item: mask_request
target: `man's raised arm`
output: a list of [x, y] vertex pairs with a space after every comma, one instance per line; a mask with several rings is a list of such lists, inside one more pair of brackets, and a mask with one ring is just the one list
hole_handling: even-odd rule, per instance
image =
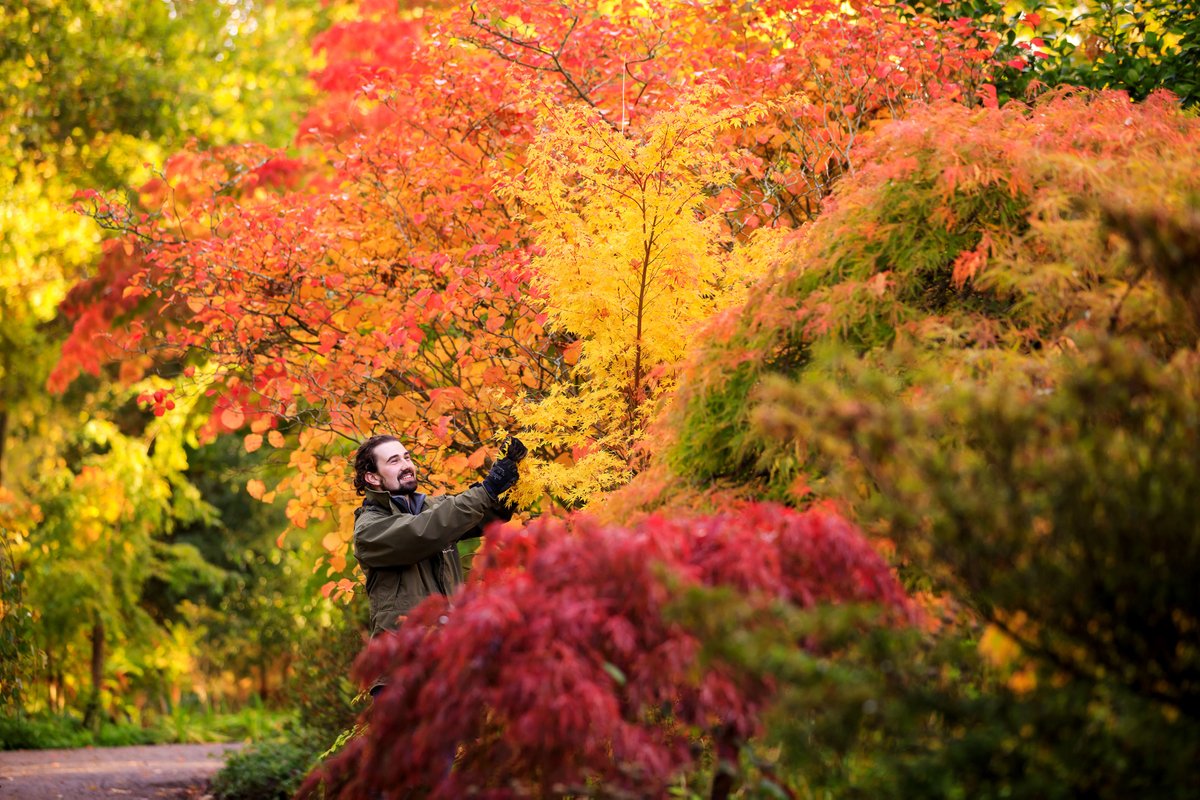
[[365, 567], [394, 567], [414, 564], [451, 546], [495, 513], [496, 502], [481, 484], [456, 496], [447, 497], [427, 513], [412, 515], [405, 514], [393, 515], [381, 509], [377, 511], [368, 506], [364, 508], [356, 523], [354, 541], [356, 559]]

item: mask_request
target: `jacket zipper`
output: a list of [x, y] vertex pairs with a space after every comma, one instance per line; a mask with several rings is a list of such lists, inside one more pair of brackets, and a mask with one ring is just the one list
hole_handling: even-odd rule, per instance
[[[428, 559], [430, 569], [436, 589], [444, 596], [449, 596], [444, 579], [445, 557], [444, 551], [435, 554]], [[404, 507], [403, 511], [415, 516], [422, 509], [416, 508], [410, 497], [404, 497]], [[398, 507], [400, 498], [392, 497]]]
[[435, 583], [440, 593], [444, 596], [449, 596], [443, 579], [445, 563], [445, 556], [444, 551], [433, 556], [436, 560], [436, 565], [431, 564]]

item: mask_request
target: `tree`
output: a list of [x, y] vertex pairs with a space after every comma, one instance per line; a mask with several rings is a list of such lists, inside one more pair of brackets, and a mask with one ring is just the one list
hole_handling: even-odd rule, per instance
[[[183, 414], [157, 425], [137, 411], [134, 396], [144, 389], [160, 409], [175, 404], [163, 382], [141, 383], [151, 359], [106, 351], [122, 364], [93, 364], [95, 379], [77, 383], [65, 397], [53, 397], [43, 388], [69, 330], [58, 309], [74, 283], [99, 259], [101, 272], [128, 270], [132, 252], [114, 242], [102, 246], [99, 228], [70, 209], [72, 195], [83, 189], [119, 190], [148, 179], [147, 164], [191, 138], [214, 144], [249, 135], [282, 142], [300, 105], [307, 54], [297, 46], [323, 18], [310, 3], [256, 5], [202, 1], [171, 4], [137, 0], [98, 4], [66, 0], [37, 0], [0, 9], [0, 177], [10, 189], [0, 201], [0, 493], [4, 498], [7, 539], [17, 573], [27, 578], [23, 598], [34, 617], [26, 633], [47, 649], [44, 673], [55, 709], [65, 703], [64, 685], [82, 691], [91, 676], [93, 711], [110, 657], [151, 650], [163, 640], [140, 604], [148, 576], [184, 557], [183, 549], [158, 546], [174, 520], [193, 518], [202, 508], [182, 477], [187, 455], [178, 438], [188, 426]], [[87, 315], [80, 335], [96, 329], [98, 317]], [[40, 699], [31, 691], [24, 696], [34, 708]]]
[[36, 610], [37, 636], [49, 664], [51, 704], [64, 707], [64, 682], [82, 636], [88, 638], [90, 687], [86, 709], [88, 720], [98, 723], [105, 683], [108, 646], [111, 641], [143, 640], [153, 624], [140, 604], [142, 588], [165, 554], [155, 549], [154, 537], [171, 524], [173, 512], [186, 514], [189, 502], [194, 512], [202, 509], [170, 463], [178, 456], [182, 438], [160, 425], [152, 434], [157, 440], [153, 453], [137, 439], [123, 436], [113, 424], [93, 419], [80, 427], [65, 458], [41, 476], [43, 489], [39, 526], [19, 540], [19, 556], [29, 574], [29, 604]]
[[1138, 0], [1134, 2], [1080, 2], [1069, 8], [1030, 2], [1002, 3], [991, 0], [966, 0], [944, 3], [913, 2], [913, 6], [944, 19], [967, 17], [1002, 35], [995, 59], [1006, 66], [995, 76], [1000, 97], [1022, 99], [1047, 87], [1068, 85], [1102, 89], [1122, 89], [1140, 101], [1161, 88], [1175, 92], [1184, 104], [1192, 107], [1200, 97], [1200, 15], [1192, 5], [1160, 0]]
[[[906, 585], [921, 592], [941, 623], [917, 639], [865, 636], [824, 673], [808, 654], [779, 650], [818, 621], [794, 614], [757, 622], [735, 604], [692, 608], [710, 651], [761, 678], [780, 681], [779, 705], [766, 733], [765, 763], [809, 791], [876, 797], [1121, 797], [1133, 792], [1180, 798], [1196, 790], [1195, 580], [1200, 533], [1189, 507], [1194, 493], [1196, 298], [1196, 172], [1175, 167], [1200, 141], [1194, 119], [1163, 93], [1137, 105], [1120, 92], [1055, 96], [996, 109], [931, 108], [879, 133], [880, 157], [839, 188], [832, 205], [796, 249], [790, 276], [758, 286], [741, 313], [710, 326], [674, 415], [673, 474], [736, 482], [739, 494], [834, 504], [893, 552]], [[1118, 143], [1113, 123], [1133, 129]], [[671, 489], [652, 501], [670, 509]]]
[[[675, 371], [695, 326], [741, 297], [749, 280], [764, 272], [774, 238], [763, 235], [751, 246], [734, 243], [718, 216], [705, 208], [707, 196], [733, 180], [734, 168], [718, 142], [730, 131], [753, 122], [764, 111], [733, 110], [709, 116], [705, 111], [715, 90], [706, 89], [653, 117], [635, 139], [613, 128], [597, 115], [580, 107], [562, 109], [548, 105], [538, 121], [543, 132], [531, 146], [526, 169], [510, 191], [521, 201], [535, 231], [534, 281], [549, 327], [570, 340], [571, 380], [558, 382], [517, 412], [517, 422], [547, 460], [530, 459], [516, 496], [518, 503], [532, 504], [546, 491], [565, 505], [583, 505], [603, 491], [624, 484], [636, 470], [646, 423], [657, 401], [673, 389]], [[564, 464], [550, 460], [568, 454]]]
[[[532, 262], [534, 229], [514, 217], [535, 221], [542, 213], [528, 198], [507, 200], [495, 191], [523, 172], [536, 131], [534, 98], [590, 105], [620, 135], [644, 142], [654, 111], [670, 108], [711, 67], [706, 83], [728, 83], [728, 93], [706, 95], [706, 115], [759, 102], [774, 111], [720, 146], [749, 145], [754, 152], [734, 162], [739, 173], [721, 195], [706, 199], [704, 214], [723, 213], [726, 241], [766, 224], [790, 224], [811, 215], [835, 178], [853, 167], [857, 143], [871, 136], [873, 120], [902, 114], [909, 101], [947, 96], [974, 103], [987, 72], [986, 45], [970, 25], [941, 23], [926, 15], [901, 14], [884, 2], [844, 11], [824, 2], [798, 2], [753, 11], [688, 4], [675, 9], [625, 4], [603, 14], [560, 4], [454, 5], [421, 15], [371, 3], [317, 40], [328, 62], [315, 79], [323, 91], [302, 123], [300, 141], [312, 149], [297, 158], [256, 146], [180, 154], [132, 203], [93, 197], [89, 212], [125, 239], [141, 266], [99, 276], [79, 293], [93, 302], [55, 376], [60, 386], [107, 356], [96, 342], [107, 339], [115, 349], [194, 358], [212, 367], [182, 381], [181, 391], [214, 391], [213, 433], [260, 423], [247, 440], [251, 447], [281, 420], [308, 427], [293, 458], [296, 475], [271, 488], [293, 494], [287, 513], [296, 527], [333, 515], [345, 522], [355, 502], [344, 476], [349, 443], [383, 427], [414, 444], [432, 489], [473, 480], [486, 468], [486, 446], [510, 428], [523, 394], [537, 400], [574, 381], [563, 329], [548, 330]], [[350, 586], [345, 539], [333, 543], [327, 567], [332, 586]], [[637, 83], [636, 95], [617, 89], [621, 74]], [[542, 458], [570, 462], [573, 454], [550, 449]], [[713, 308], [705, 298], [680, 302]], [[743, 70], [762, 59], [766, 71]]]
[[288, 8], [271, 4], [259, 9], [204, 0], [172, 6], [149, 0], [123, 0], [98, 6], [78, 0], [37, 0], [0, 10], [0, 75], [5, 76], [0, 116], [0, 178], [12, 188], [4, 197], [0, 228], [0, 368], [5, 392], [0, 398], [0, 464], [20, 406], [43, 384], [60, 334], [46, 329], [65, 293], [99, 254], [99, 230], [70, 210], [71, 195], [82, 189], [115, 189], [146, 180], [144, 164], [193, 137], [216, 143], [249, 136], [282, 141], [296, 111], [304, 68], [303, 52], [295, 47], [319, 21], [304, 2]]
[[1198, 180], [1193, 171], [1172, 168], [1178, 155], [1198, 148], [1196, 123], [1165, 93], [1137, 105], [1120, 93], [1053, 95], [1027, 107], [1013, 102], [999, 109], [939, 105], [883, 130], [873, 146], [874, 157], [843, 190], [790, 256], [791, 267], [755, 288], [740, 311], [713, 322], [684, 373], [685, 387], [669, 412], [672, 443], [666, 460], [675, 475], [698, 481], [726, 479], [773, 497], [821, 496], [822, 470], [811, 468], [807, 447], [764, 441], [753, 423], [758, 389], [774, 374], [797, 380], [837, 368], [831, 348], [845, 347], [886, 372], [892, 353], [911, 353], [914, 365], [899, 372], [906, 383], [927, 370], [948, 385], [989, 375], [1025, 358], [1035, 362], [1070, 347], [1077, 332], [1107, 330], [1139, 338], [1158, 352], [1171, 352], [1189, 340], [1191, 325], [1153, 280], [1107, 237], [1103, 202], [1110, 197], [1134, 197], [1143, 203], [1169, 185], [1177, 214]]
[[[819, 512], [799, 514], [768, 505], [750, 505], [733, 514], [668, 521], [657, 519], [631, 529], [602, 526], [583, 516], [566, 523], [546, 517], [523, 529], [507, 529], [488, 536], [469, 585], [452, 600], [434, 597], [417, 607], [396, 636], [378, 638], [359, 660], [358, 675], [390, 673], [389, 684], [368, 713], [368, 730], [308, 780], [309, 793], [325, 786], [339, 797], [400, 796], [458, 797], [474, 793], [547, 797], [586, 792], [598, 784], [607, 792], [658, 795], [700, 758], [702, 741], [734, 769], [739, 747], [759, 728], [759, 713], [771, 694], [771, 684], [716, 664], [697, 669], [698, 639], [675, 619], [673, 609], [692, 588], [722, 587], [766, 613], [775, 606], [860, 605], [882, 609], [873, 625], [904, 624], [913, 619], [907, 600], [883, 560], [853, 528], [835, 516]], [[806, 640], [807, 648], [819, 652], [825, 643], [817, 635]]]

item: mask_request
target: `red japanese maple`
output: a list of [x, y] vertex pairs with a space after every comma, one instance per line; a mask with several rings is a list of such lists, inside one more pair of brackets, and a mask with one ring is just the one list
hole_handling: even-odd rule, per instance
[[478, 559], [473, 579], [453, 598], [433, 597], [418, 607], [396, 635], [377, 638], [357, 663], [357, 676], [369, 681], [384, 673], [389, 683], [369, 713], [367, 731], [310, 779], [310, 789], [327, 780], [342, 798], [428, 796], [432, 798], [558, 796], [597, 780], [607, 788], [656, 797], [677, 773], [695, 764], [697, 738], [719, 728], [723, 739], [737, 743], [754, 734], [772, 686], [715, 663], [699, 663], [700, 641], [668, 613], [673, 600], [687, 587], [728, 587], [755, 601], [780, 601], [802, 608], [828, 603], [879, 604], [899, 623], [911, 619], [910, 605], [887, 565], [853, 526], [833, 514], [816, 510], [802, 514], [771, 504], [751, 504], [733, 513], [689, 519], [651, 519], [633, 529], [603, 526], [586, 516], [565, 521], [543, 519], [524, 529], [493, 531]]

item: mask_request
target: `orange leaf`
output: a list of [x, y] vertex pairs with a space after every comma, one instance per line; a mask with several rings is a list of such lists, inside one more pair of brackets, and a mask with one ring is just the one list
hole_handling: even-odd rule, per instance
[[467, 466], [471, 468], [477, 468], [483, 465], [487, 452], [487, 447], [480, 447], [467, 458]]
[[226, 426], [229, 430], [235, 430], [241, 427], [244, 422], [244, 414], [238, 409], [232, 408], [228, 408], [221, 412], [220, 419], [221, 423]]
[[265, 483], [261, 480], [256, 478], [248, 480], [246, 487], [248, 494], [255, 499], [260, 499], [264, 495], [266, 488]]
[[247, 434], [244, 439], [244, 445], [247, 453], [252, 453], [260, 449], [263, 443], [263, 437], [258, 434]]
[[268, 433], [267, 439], [270, 445], [276, 448], [280, 448], [284, 446], [285, 442], [283, 435], [277, 430], [273, 430]]

